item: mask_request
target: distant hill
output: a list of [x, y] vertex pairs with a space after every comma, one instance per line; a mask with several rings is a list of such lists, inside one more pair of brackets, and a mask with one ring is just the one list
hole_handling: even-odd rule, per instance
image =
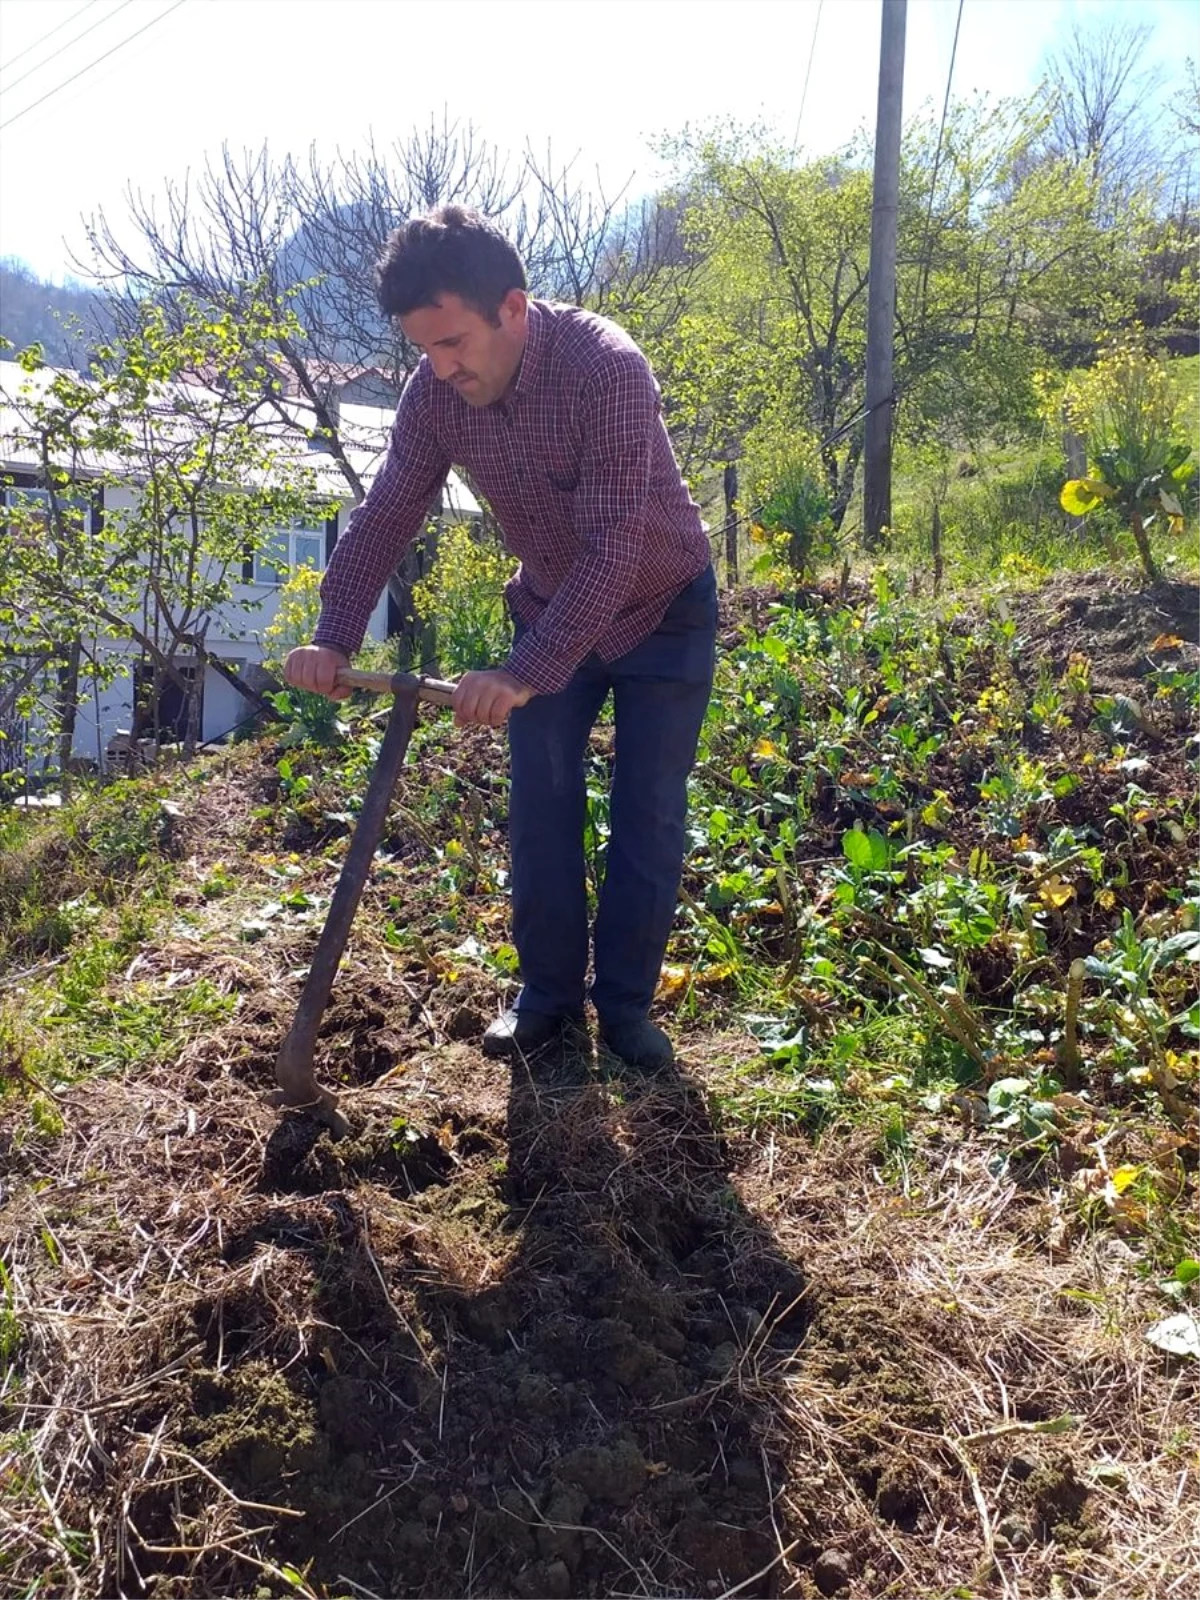
[[[20, 350], [36, 342], [43, 346], [47, 362], [57, 366], [85, 367], [89, 350], [112, 330], [104, 292], [80, 284], [59, 286], [43, 281], [22, 262], [13, 258], [0, 259], [0, 334]], [[85, 331], [81, 336], [70, 328], [71, 319], [77, 319]]]
[[309, 330], [323, 358], [353, 364], [387, 363], [396, 337], [376, 307], [373, 274], [374, 263], [386, 239], [387, 227], [378, 221], [361, 202], [347, 202], [335, 208], [333, 219], [303, 220], [281, 246], [276, 263], [281, 283], [307, 284], [298, 294], [294, 307], [302, 324]]

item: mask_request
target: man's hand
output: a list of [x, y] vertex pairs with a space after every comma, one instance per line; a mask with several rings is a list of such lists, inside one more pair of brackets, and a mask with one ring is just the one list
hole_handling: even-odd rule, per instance
[[349, 658], [337, 649], [315, 645], [307, 645], [291, 650], [284, 664], [284, 677], [289, 686], [322, 695], [333, 700], [343, 700], [349, 697], [351, 690], [336, 686], [337, 671], [349, 664]]
[[504, 724], [511, 710], [525, 705], [536, 692], [502, 669], [466, 672], [459, 680], [453, 700], [456, 725], [477, 725], [498, 727]]

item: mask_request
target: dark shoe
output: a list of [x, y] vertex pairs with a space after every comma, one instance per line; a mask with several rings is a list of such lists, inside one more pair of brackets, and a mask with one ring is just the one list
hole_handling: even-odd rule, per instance
[[667, 1069], [674, 1063], [674, 1051], [670, 1040], [662, 1030], [646, 1018], [637, 1021], [607, 1025], [601, 1022], [600, 1037], [605, 1046], [628, 1065], [650, 1071]]
[[483, 1053], [491, 1057], [505, 1057], [530, 1054], [550, 1045], [564, 1042], [575, 1029], [582, 1032], [584, 1025], [582, 1017], [575, 1015], [553, 1015], [529, 1011], [508, 1009], [488, 1026], [482, 1041]]

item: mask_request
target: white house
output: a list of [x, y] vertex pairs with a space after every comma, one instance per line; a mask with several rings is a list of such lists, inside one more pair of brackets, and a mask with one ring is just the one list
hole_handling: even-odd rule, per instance
[[[283, 402], [288, 423], [271, 414], [265, 425], [313, 471], [319, 495], [338, 503], [334, 515], [278, 530], [266, 548], [245, 566], [232, 603], [212, 618], [206, 637], [207, 649], [239, 677], [264, 659], [262, 636], [276, 614], [280, 589], [290, 567], [309, 566], [322, 570], [356, 503], [345, 478], [329, 453], [311, 446], [312, 411], [305, 400], [289, 394]], [[28, 373], [16, 363], [0, 361], [0, 506], [48, 500], [22, 417], [22, 404], [53, 380], [54, 368]], [[135, 732], [136, 675], [142, 670], [140, 653], [133, 641], [107, 638], [106, 649], [129, 657], [129, 668], [102, 689], [85, 679], [74, 739], [74, 755], [102, 766], [109, 741], [119, 733]], [[350, 401], [353, 394], [382, 399], [371, 373], [332, 372], [328, 384], [337, 403], [339, 435], [352, 468], [368, 488], [384, 459], [394, 408]], [[201, 740], [207, 742], [221, 738], [252, 714], [253, 707], [222, 674], [183, 655], [175, 663], [188, 674], [202, 669]], [[112, 462], [84, 453], [75, 476], [81, 488], [80, 511], [98, 532], [98, 518], [132, 504], [140, 490], [133, 484], [89, 489], [87, 481], [112, 470]], [[452, 472], [441, 500], [440, 515], [447, 520], [477, 519], [481, 508], [460, 478]], [[0, 746], [0, 772], [19, 764], [28, 731], [9, 717]], [[395, 605], [385, 590], [369, 622], [368, 639], [387, 638]], [[182, 697], [168, 685], [159, 698], [158, 726], [170, 726]], [[0, 538], [6, 533], [0, 509]], [[173, 404], [168, 390], [163, 405]]]

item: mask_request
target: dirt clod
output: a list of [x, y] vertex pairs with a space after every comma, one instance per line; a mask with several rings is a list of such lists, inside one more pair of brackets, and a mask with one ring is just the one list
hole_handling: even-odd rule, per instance
[[819, 1555], [813, 1565], [813, 1578], [821, 1594], [825, 1596], [833, 1596], [850, 1586], [852, 1575], [852, 1566], [851, 1559], [845, 1552], [835, 1549], [829, 1549]]
[[620, 1506], [628, 1505], [645, 1485], [647, 1478], [647, 1461], [631, 1441], [622, 1441], [613, 1448], [595, 1446], [583, 1447], [561, 1458], [556, 1465], [556, 1475], [581, 1489], [588, 1498]]

